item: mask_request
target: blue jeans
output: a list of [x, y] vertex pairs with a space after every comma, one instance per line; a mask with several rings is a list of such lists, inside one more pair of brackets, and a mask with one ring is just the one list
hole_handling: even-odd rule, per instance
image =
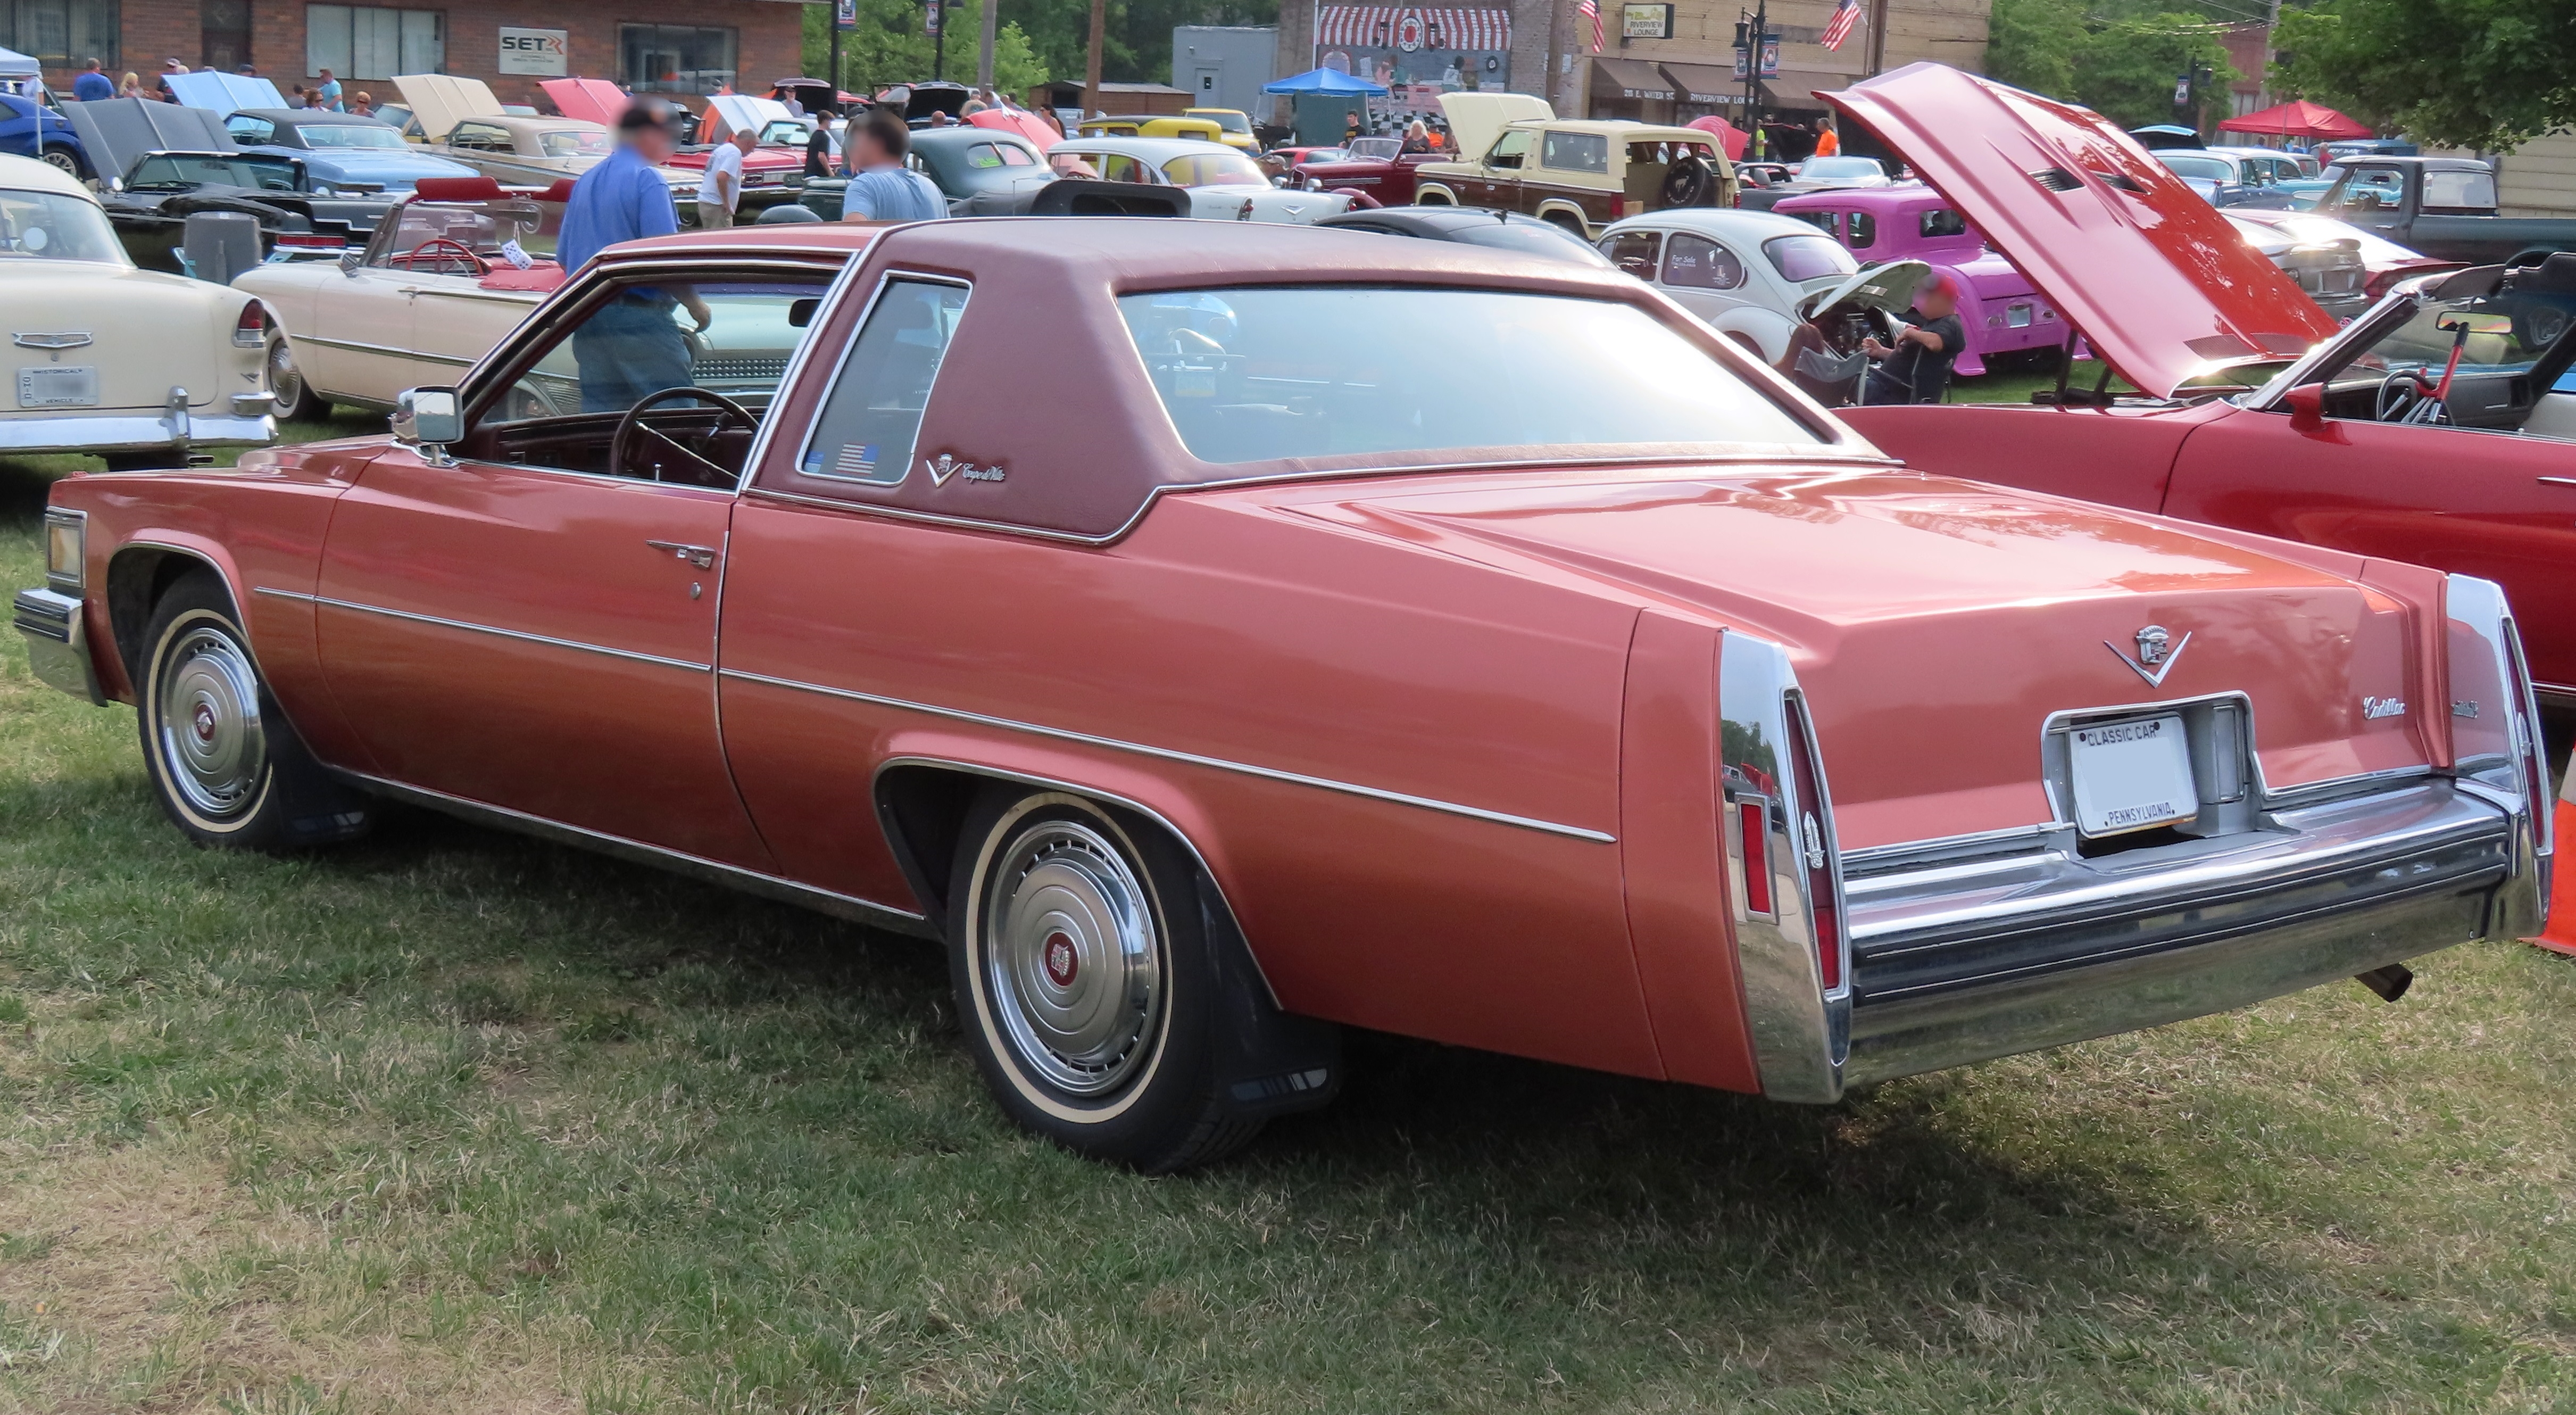
[[648, 302], [622, 297], [592, 314], [573, 335], [573, 351], [579, 373], [583, 412], [625, 412], [648, 395], [668, 388], [693, 386], [691, 359], [686, 341], [673, 317], [674, 304], [668, 300]]

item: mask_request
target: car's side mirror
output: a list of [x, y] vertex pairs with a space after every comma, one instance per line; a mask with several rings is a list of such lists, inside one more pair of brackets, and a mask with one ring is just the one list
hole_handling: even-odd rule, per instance
[[425, 447], [442, 447], [461, 441], [464, 434], [461, 406], [457, 390], [451, 387], [425, 387], [406, 390], [399, 395], [390, 423], [392, 434], [397, 440]]
[[2324, 385], [2311, 383], [2297, 386], [2287, 391], [2283, 398], [2283, 404], [2289, 413], [2291, 427], [2302, 432], [2319, 431], [2324, 426], [2323, 405]]
[[338, 258], [338, 266], [344, 276], [355, 278], [363, 268], [365, 257], [361, 249], [345, 249]]

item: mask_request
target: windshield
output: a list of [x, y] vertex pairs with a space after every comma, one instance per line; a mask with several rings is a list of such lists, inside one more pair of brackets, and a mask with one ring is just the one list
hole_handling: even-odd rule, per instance
[[[1638, 307], [1608, 300], [1460, 289], [1294, 287], [1162, 292], [1121, 297], [1119, 307], [1165, 409], [1192, 456], [1217, 464], [1462, 449], [1503, 449], [1508, 461], [1532, 460], [1535, 449], [1684, 444], [1815, 445], [1818, 435], [1738, 377], [1701, 346]], [[1367, 330], [1413, 330], [1405, 341], [1368, 337]]]
[[36, 259], [131, 264], [105, 215], [93, 201], [60, 193], [0, 189], [0, 259]]
[[611, 151], [610, 140], [605, 133], [582, 130], [552, 130], [538, 134], [542, 153], [549, 158], [564, 158], [608, 155]]
[[1797, 170], [1797, 177], [1804, 181], [1843, 181], [1881, 177], [1885, 174], [1876, 159], [1832, 156], [1810, 159]]
[[183, 190], [205, 185], [220, 185], [283, 192], [298, 191], [295, 165], [287, 160], [209, 155], [161, 154], [147, 157], [137, 163], [126, 184], [129, 190]]
[[1255, 161], [1238, 151], [1228, 147], [1171, 159], [1163, 164], [1163, 172], [1173, 183], [1186, 187], [1229, 185], [1268, 186], [1269, 181]]
[[1860, 268], [1855, 259], [1841, 244], [1824, 235], [1786, 235], [1764, 242], [1763, 250], [1775, 269], [1786, 279], [1795, 282], [1854, 273]]
[[307, 124], [297, 128], [306, 146], [316, 149], [403, 149], [406, 145], [398, 132], [390, 127], [375, 125], [342, 124], [319, 125]]
[[1187, 116], [1204, 119], [1215, 123], [1224, 132], [1249, 135], [1253, 130], [1247, 116], [1239, 112], [1228, 110], [1190, 110]]
[[560, 228], [562, 208], [528, 200], [508, 199], [497, 201], [450, 203], [407, 202], [397, 207], [389, 229], [378, 231], [367, 260], [370, 265], [425, 274], [480, 275], [475, 262], [464, 259], [459, 247], [473, 251], [487, 265], [505, 260], [504, 245], [515, 240], [523, 254], [536, 259], [551, 258]]
[[1349, 160], [1393, 160], [1401, 154], [1402, 140], [1398, 138], [1369, 138], [1355, 139], [1349, 143], [1346, 151], [1327, 158], [1320, 154], [1310, 157], [1308, 161]]
[[2224, 159], [2204, 154], [2183, 154], [2161, 149], [2150, 155], [2179, 175], [2190, 178], [2231, 184], [2235, 179], [2234, 169]]
[[[2418, 297], [2404, 316], [2385, 324], [2375, 337], [2352, 340], [2346, 355], [2319, 372], [2329, 394], [2329, 411], [2339, 416], [2386, 418], [2408, 402], [2406, 385], [2394, 376], [2412, 371], [2435, 383], [2446, 373], [2504, 389], [2507, 379], [2515, 383], [2576, 325], [2576, 295], [2543, 287], [2529, 292], [2506, 287], [2486, 294], [2443, 299]], [[2455, 369], [2450, 362], [2456, 345], [2460, 359]], [[2455, 414], [2467, 400], [2454, 399]]]
[[1457, 231], [1455, 238], [1464, 243], [1493, 248], [1512, 250], [1547, 258], [1608, 267], [1612, 264], [1604, 255], [1565, 228], [1547, 221], [1512, 221], [1471, 224]]

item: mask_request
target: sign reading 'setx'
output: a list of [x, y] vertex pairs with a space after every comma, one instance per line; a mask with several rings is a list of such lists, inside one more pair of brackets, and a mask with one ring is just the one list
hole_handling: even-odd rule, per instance
[[568, 30], [519, 28], [500, 27], [497, 73], [564, 77], [568, 72]]

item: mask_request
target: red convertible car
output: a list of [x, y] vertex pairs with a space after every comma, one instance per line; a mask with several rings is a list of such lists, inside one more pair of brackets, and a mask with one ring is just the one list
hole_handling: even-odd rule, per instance
[[[2413, 955], [2538, 927], [2550, 848], [2510, 618], [2488, 583], [1925, 475], [1898, 466], [1654, 289], [1603, 267], [1275, 225], [1061, 218], [710, 232], [612, 248], [451, 388], [409, 391], [392, 435], [257, 452], [239, 467], [64, 479], [47, 511], [48, 584], [16, 598], [37, 671], [74, 693], [135, 704], [148, 776], [177, 827], [204, 844], [285, 847], [352, 834], [388, 799], [579, 843], [945, 941], [969, 1046], [1006, 1111], [1059, 1143], [1155, 1171], [1209, 1159], [1340, 1083], [1333, 1022], [1812, 1103], [1865, 1083], [2211, 1012], [2347, 975], [2394, 995]], [[1372, 325], [1441, 332], [1439, 355], [1347, 334]]]
[[2140, 398], [2061, 389], [2047, 406], [1951, 405], [1851, 409], [1846, 415], [1875, 443], [1913, 466], [2302, 541], [2360, 557], [2402, 559], [2501, 583], [2517, 616], [2545, 705], [2576, 712], [2576, 267], [2576, 253], [2513, 270], [2492, 266], [2410, 281], [2341, 331], [2278, 270], [2233, 235], [2224, 217], [2100, 116], [1933, 64], [1917, 64], [1826, 96], [1926, 175], [2021, 269]]

